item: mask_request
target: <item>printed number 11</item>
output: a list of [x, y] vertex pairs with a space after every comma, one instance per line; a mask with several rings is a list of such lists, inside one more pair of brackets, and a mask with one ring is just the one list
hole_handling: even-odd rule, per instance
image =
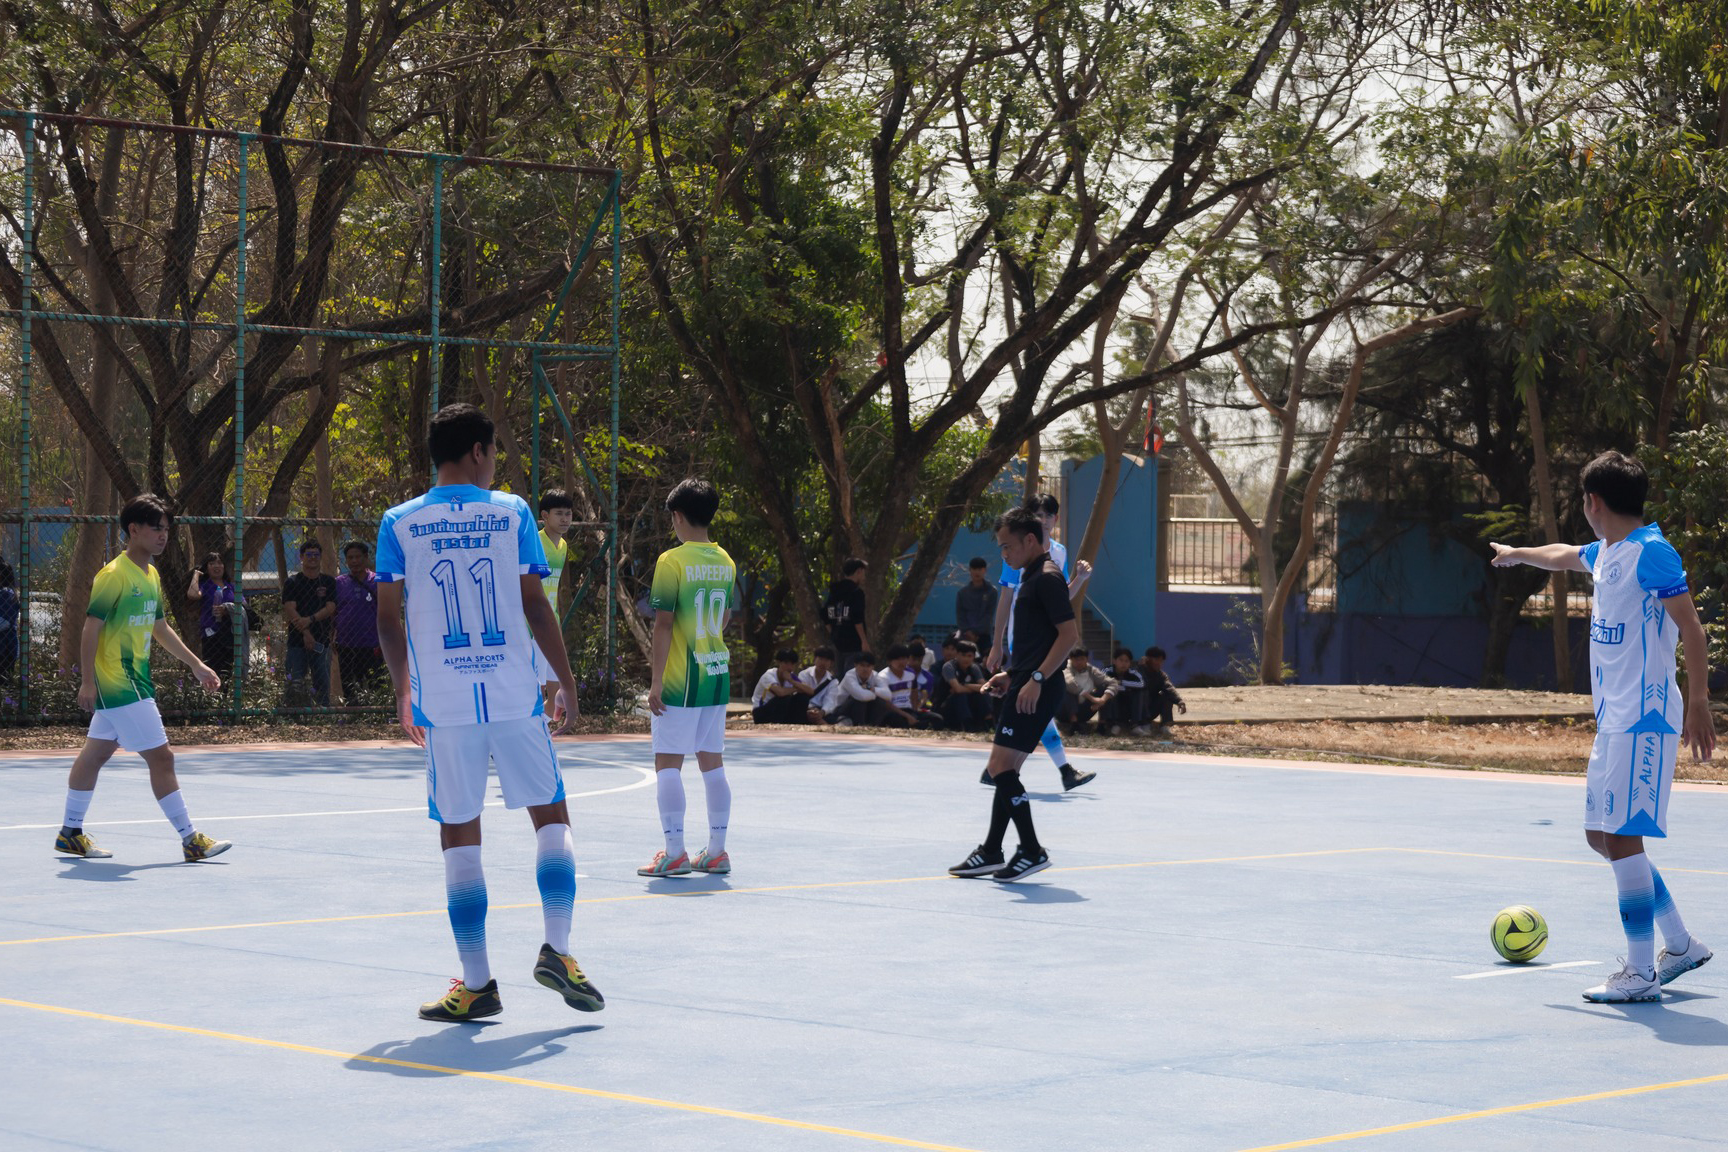
[[[442, 592], [447, 628], [443, 642], [445, 650], [469, 647], [471, 643], [470, 634], [464, 630], [455, 564], [447, 557], [435, 565], [429, 573]], [[489, 558], [480, 558], [467, 571], [479, 589], [482, 630], [481, 637], [483, 646], [499, 646], [505, 642], [505, 635], [499, 625], [496, 582], [493, 561]]]

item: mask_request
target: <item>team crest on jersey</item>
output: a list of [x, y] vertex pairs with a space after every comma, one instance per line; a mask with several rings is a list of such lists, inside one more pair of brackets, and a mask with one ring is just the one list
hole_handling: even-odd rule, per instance
[[1618, 583], [1623, 573], [1622, 564], [1617, 560], [1608, 565], [1604, 572], [1603, 581], [1610, 586]]

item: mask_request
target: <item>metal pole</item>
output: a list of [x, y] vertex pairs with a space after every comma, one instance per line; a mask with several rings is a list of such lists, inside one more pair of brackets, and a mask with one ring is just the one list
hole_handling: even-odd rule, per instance
[[542, 411], [541, 382], [543, 371], [539, 353], [531, 353], [531, 370], [530, 377], [532, 398], [531, 411], [531, 436], [530, 501], [538, 515], [541, 487], [541, 429]]
[[433, 180], [430, 327], [432, 342], [430, 346], [430, 402], [429, 415], [435, 415], [440, 406], [441, 358], [440, 328], [441, 318], [442, 209], [443, 199], [443, 161], [441, 155], [432, 158]]
[[33, 266], [35, 258], [34, 179], [34, 114], [24, 115], [23, 160], [21, 335], [20, 422], [21, 512], [19, 558], [19, 593], [21, 604], [17, 633], [20, 688], [19, 716], [22, 720], [30, 715], [31, 465], [32, 432], [31, 411], [32, 329]]
[[235, 382], [234, 439], [234, 496], [232, 530], [233, 560], [229, 574], [236, 587], [236, 602], [229, 612], [241, 612], [242, 627], [236, 628], [229, 619], [233, 648], [232, 681], [232, 715], [236, 721], [240, 720], [248, 636], [244, 628], [243, 581], [245, 511], [245, 448], [244, 403], [245, 398], [247, 257], [249, 134], [239, 136], [237, 199]]
[[616, 705], [617, 697], [615, 615], [617, 603], [619, 520], [619, 431], [621, 372], [621, 240], [622, 224], [621, 193], [622, 171], [614, 172], [610, 193], [613, 211], [612, 255], [610, 452], [609, 469], [609, 536], [607, 548], [607, 604], [605, 618], [606, 657], [609, 698]]

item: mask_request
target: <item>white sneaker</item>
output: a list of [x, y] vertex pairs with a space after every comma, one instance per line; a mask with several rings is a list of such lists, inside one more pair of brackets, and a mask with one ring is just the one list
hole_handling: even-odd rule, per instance
[[850, 728], [854, 726], [854, 721], [850, 718], [846, 717], [842, 717], [835, 721], [835, 728]]
[[1618, 1003], [1658, 1001], [1662, 995], [1660, 983], [1652, 976], [1648, 978], [1630, 968], [1622, 958], [1623, 970], [1612, 975], [1602, 984], [1585, 990], [1582, 995], [1585, 1000], [1597, 1003]]
[[1153, 729], [1148, 725], [1140, 725], [1135, 727], [1131, 730], [1132, 735], [1144, 737], [1153, 735]]
[[1679, 976], [1702, 966], [1712, 958], [1713, 952], [1701, 941], [1692, 936], [1687, 949], [1681, 953], [1672, 953], [1665, 947], [1660, 950], [1656, 959], [1656, 976], [1659, 984], [1666, 985]]

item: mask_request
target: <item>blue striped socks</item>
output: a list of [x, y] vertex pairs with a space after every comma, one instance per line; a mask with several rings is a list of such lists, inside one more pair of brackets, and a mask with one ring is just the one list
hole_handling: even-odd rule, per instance
[[1040, 738], [1040, 742], [1058, 767], [1066, 766], [1068, 762], [1065, 746], [1056, 723], [1052, 720], [1047, 726]]
[[1654, 917], [1655, 895], [1652, 869], [1646, 856], [1641, 853], [1611, 862], [1618, 889], [1619, 905], [1623, 927], [1628, 941], [1627, 965], [1648, 979], [1654, 978]]
[[1658, 870], [1652, 863], [1650, 867], [1654, 896], [1654, 922], [1663, 934], [1665, 947], [1671, 954], [1681, 954], [1690, 948], [1692, 939]]
[[536, 878], [541, 897], [546, 942], [556, 952], [568, 955], [576, 882], [571, 831], [568, 824], [558, 823], [543, 826], [536, 831], [537, 851]]
[[474, 845], [449, 848], [443, 851], [449, 917], [463, 971], [463, 983], [471, 990], [478, 990], [492, 981], [485, 944], [485, 921], [488, 905], [487, 893], [481, 861], [481, 847]]

